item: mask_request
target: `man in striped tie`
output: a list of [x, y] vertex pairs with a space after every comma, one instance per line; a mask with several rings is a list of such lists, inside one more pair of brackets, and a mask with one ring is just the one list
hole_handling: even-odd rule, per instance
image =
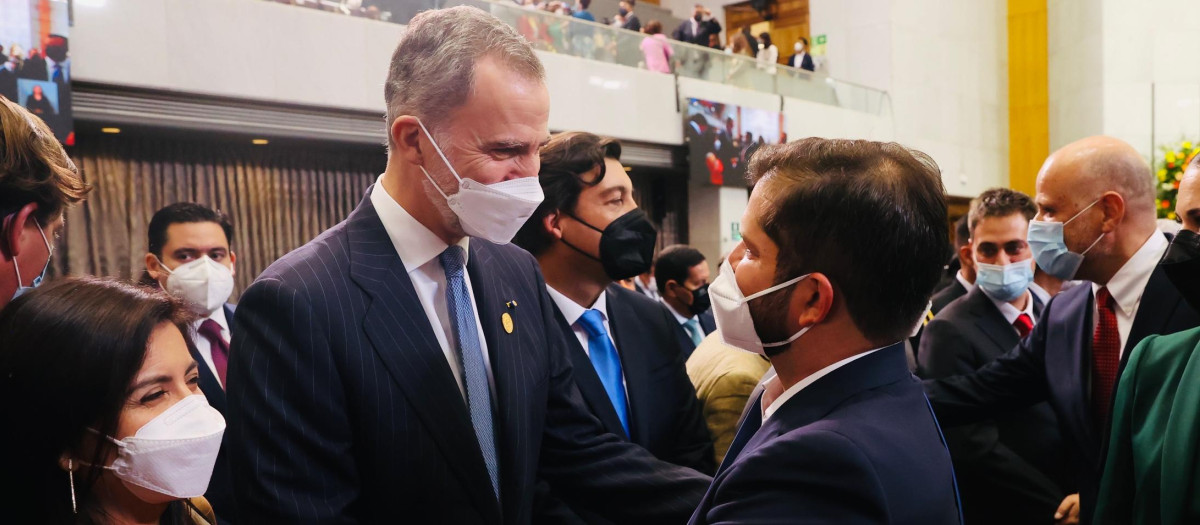
[[[144, 258], [147, 276], [160, 287], [184, 301], [198, 318], [193, 323], [192, 343], [189, 347], [199, 367], [199, 386], [211, 405], [224, 415], [227, 407], [226, 384], [230, 345], [232, 341], [234, 306], [226, 302], [233, 290], [236, 255], [232, 250], [233, 225], [223, 213], [197, 203], [179, 202], [160, 209], [152, 217], [148, 227], [148, 250]], [[227, 458], [223, 450], [219, 456], [206, 496], [222, 520], [237, 521]]]
[[541, 146], [548, 140], [549, 98], [544, 67], [530, 46], [515, 30], [480, 9], [461, 6], [423, 12], [412, 18], [392, 56], [383, 93], [388, 113], [387, 167], [347, 219], [269, 266], [241, 296], [236, 321], [239, 330], [230, 355], [228, 429], [240, 517], [248, 523], [398, 523], [519, 524], [542, 521], [559, 501], [539, 497], [543, 481], [571, 502], [587, 500], [606, 519], [619, 523], [680, 523], [691, 512], [710, 478], [661, 460], [605, 429], [580, 397], [567, 347], [535, 258], [509, 242], [544, 199], [538, 180]]
[[[1045, 305], [1029, 290], [1034, 274], [1034, 260], [1026, 240], [1029, 221], [1037, 214], [1036, 205], [1028, 195], [1006, 188], [993, 188], [973, 200], [968, 215], [968, 250], [977, 275], [975, 288], [940, 311], [925, 327], [918, 356], [922, 378], [937, 378], [972, 372], [1013, 349], [1032, 329]], [[962, 492], [964, 516], [967, 523], [1046, 523], [1067, 495], [1076, 491], [1067, 470], [1065, 451], [1054, 414], [1047, 402], [1031, 408], [976, 424], [946, 429], [946, 436]]]
[[1158, 230], [1155, 217], [1154, 175], [1137, 150], [1117, 138], [1099, 136], [1086, 138], [1064, 146], [1046, 159], [1036, 179], [1038, 214], [1030, 223], [1027, 240], [1037, 265], [1055, 278], [1089, 280], [1092, 286], [1076, 286], [1053, 297], [1030, 334], [1015, 349], [973, 373], [926, 382], [926, 390], [941, 422], [947, 426], [973, 423], [1048, 401], [1055, 411], [1080, 491], [1065, 498], [1053, 516], [1060, 524], [1089, 523], [1095, 507], [1106, 449], [1112, 398], [1120, 371], [1134, 346], [1150, 335], [1172, 333], [1200, 326], [1200, 316], [1186, 302], [1159, 265], [1170, 238]]

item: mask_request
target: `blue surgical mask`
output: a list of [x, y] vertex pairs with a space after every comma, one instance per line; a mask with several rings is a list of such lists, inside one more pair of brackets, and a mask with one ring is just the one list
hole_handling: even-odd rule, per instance
[[1064, 222], [1033, 221], [1029, 223], [1027, 240], [1037, 265], [1044, 271], [1050, 275], [1063, 280], [1071, 280], [1084, 260], [1085, 256], [1103, 237], [1103, 233], [1086, 249], [1081, 253], [1071, 252], [1064, 242], [1064, 227], [1100, 201], [1098, 199]]
[[30, 286], [22, 286], [22, 280], [17, 259], [13, 258], [13, 264], [17, 280], [17, 289], [12, 298], [13, 300], [41, 285], [49, 266], [49, 263], [52, 256], [53, 250], [45, 235], [44, 231], [35, 218], [35, 222], [38, 226], [38, 231], [42, 236], [48, 252], [47, 261], [40, 275], [33, 280]]
[[1003, 265], [988, 264], [979, 262], [975, 263], [977, 275], [976, 282], [988, 296], [996, 300], [1010, 302], [1020, 297], [1025, 293], [1033, 279], [1034, 274], [1032, 265], [1029, 260], [1025, 260]]

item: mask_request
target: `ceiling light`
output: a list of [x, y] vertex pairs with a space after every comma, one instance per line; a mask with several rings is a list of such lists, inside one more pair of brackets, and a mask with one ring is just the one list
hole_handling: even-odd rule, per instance
[[262, 138], [258, 139], [254, 139], [252, 140], [252, 144], [257, 145], [266, 145], [270, 142], [266, 139], [260, 139]]
[[121, 130], [120, 128], [112, 127], [104, 127], [100, 129], [102, 133], [111, 134], [118, 134], [122, 131]]

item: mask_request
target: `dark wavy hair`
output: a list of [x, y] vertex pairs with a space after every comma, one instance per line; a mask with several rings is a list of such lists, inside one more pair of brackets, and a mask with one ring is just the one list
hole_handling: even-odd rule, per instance
[[[173, 323], [186, 337], [192, 317], [185, 306], [165, 293], [114, 280], [89, 277], [70, 277], [50, 282], [12, 301], [0, 314], [0, 420], [11, 426], [0, 434], [0, 450], [6, 451], [4, 468], [0, 468], [0, 494], [6, 514], [14, 512], [18, 523], [99, 523], [108, 522], [92, 489], [104, 471], [99, 468], [76, 469], [73, 481], [79, 514], [73, 514], [68, 475], [58, 463], [64, 452], [79, 462], [102, 466], [115, 446], [105, 440], [96, 438], [89, 428], [101, 435], [114, 435], [131, 386], [145, 359], [151, 332], [163, 323]], [[176, 502], [169, 507], [163, 523], [189, 523], [184, 503]]]

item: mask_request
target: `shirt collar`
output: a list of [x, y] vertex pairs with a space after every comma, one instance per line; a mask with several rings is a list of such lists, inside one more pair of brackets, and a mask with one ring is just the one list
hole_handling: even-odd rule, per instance
[[679, 324], [683, 325], [687, 323], [693, 319], [697, 319], [697, 316], [685, 317], [677, 312], [675, 309], [662, 298], [660, 297], [659, 301], [671, 312]]
[[[371, 191], [370, 197], [373, 206], [405, 267], [406, 272], [409, 273], [438, 257], [449, 245], [414, 218], [387, 193], [382, 184], [384, 175], [380, 175]], [[469, 236], [464, 236], [457, 244], [464, 249], [464, 265], [469, 259]]]
[[551, 298], [570, 325], [573, 327], [586, 311], [590, 309], [594, 309], [599, 311], [604, 321], [607, 321], [606, 298], [606, 292], [602, 292], [594, 303], [589, 307], [585, 307], [575, 302], [547, 284], [546, 288]]
[[225, 306], [222, 305], [208, 317], [204, 318], [198, 319], [192, 323], [194, 328], [198, 331], [201, 324], [205, 321], [210, 319], [217, 322], [224, 332], [229, 332], [229, 327], [225, 312]]
[[[854, 355], [832, 364], [818, 371], [799, 381], [781, 394], [768, 406], [762, 406], [762, 418], [763, 424], [788, 401], [802, 390], [828, 374], [856, 360], [888, 347], [883, 347]], [[773, 387], [778, 388], [779, 377], [776, 375], [771, 377], [764, 382], [764, 392]]]
[[1165, 236], [1160, 232], [1156, 230], [1143, 244], [1138, 250], [1114, 275], [1106, 285], [1092, 284], [1093, 294], [1098, 293], [1101, 287], [1106, 287], [1114, 299], [1119, 309], [1127, 316], [1132, 316], [1136, 310], [1151, 275], [1167, 249], [1169, 244]]
[[1026, 290], [1025, 294], [1027, 298], [1025, 310], [1019, 310], [1009, 302], [995, 299], [989, 296], [991, 300], [999, 310], [1009, 324], [1013, 324], [1021, 314], [1028, 314], [1031, 320], [1036, 320], [1033, 311], [1033, 297], [1030, 291]]
[[969, 292], [974, 289], [975, 285], [969, 281], [964, 277], [961, 268], [955, 275], [958, 282]]

